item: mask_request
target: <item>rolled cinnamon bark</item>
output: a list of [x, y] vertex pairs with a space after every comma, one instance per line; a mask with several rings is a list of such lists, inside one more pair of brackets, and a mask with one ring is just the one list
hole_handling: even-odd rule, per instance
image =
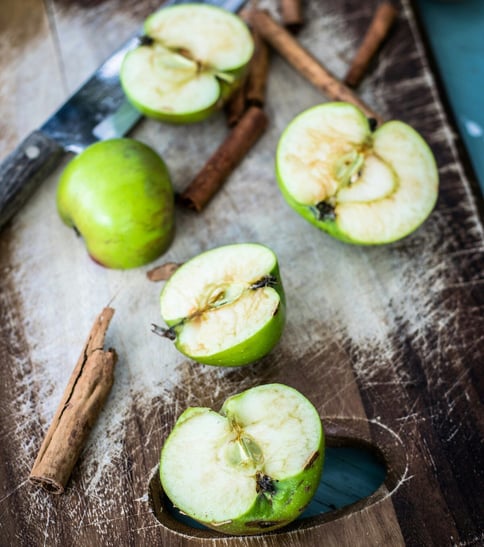
[[249, 106], [256, 106], [263, 107], [265, 102], [267, 79], [269, 68], [269, 49], [266, 43], [256, 31], [252, 30], [252, 34], [255, 46], [253, 56], [251, 60], [247, 76], [241, 87], [237, 89], [227, 104], [226, 109], [227, 123], [229, 127], [234, 127], [240, 120]]
[[105, 308], [96, 319], [49, 428], [37, 456], [29, 477], [30, 481], [55, 494], [62, 494], [91, 429], [94, 424], [111, 389], [114, 379], [114, 369], [117, 358], [115, 351], [111, 349], [104, 351], [103, 346], [109, 324], [114, 313], [114, 308]]
[[255, 49], [253, 58], [251, 62], [250, 70], [245, 92], [247, 105], [256, 106], [263, 107], [265, 103], [267, 82], [270, 58], [269, 57], [269, 49], [266, 43], [257, 31], [253, 29], [252, 33], [255, 45]]
[[334, 76], [285, 29], [274, 20], [268, 12], [260, 10], [252, 10], [249, 15], [251, 24], [269, 44], [281, 54], [297, 71], [330, 99], [352, 103], [363, 111], [367, 117], [372, 118], [381, 124], [382, 118], [375, 112], [350, 89]]
[[231, 131], [225, 140], [208, 161], [186, 190], [179, 196], [179, 203], [186, 207], [200, 212], [223, 184], [234, 169], [242, 160], [266, 129], [268, 122], [266, 114], [258, 107], [252, 106], [245, 113], [241, 120]]
[[227, 125], [230, 127], [234, 127], [240, 120], [245, 112], [247, 107], [246, 94], [247, 81], [248, 77], [247, 77], [240, 87], [234, 92], [227, 103], [225, 107], [225, 112], [227, 120]]
[[389, 32], [398, 14], [397, 8], [390, 1], [385, 0], [377, 8], [367, 31], [344, 79], [344, 82], [351, 87], [357, 87], [364, 76], [371, 60], [376, 53]]

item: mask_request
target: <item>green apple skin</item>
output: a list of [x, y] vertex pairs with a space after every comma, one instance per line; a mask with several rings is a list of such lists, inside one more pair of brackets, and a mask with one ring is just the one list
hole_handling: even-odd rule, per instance
[[[197, 522], [214, 530], [230, 535], [251, 535], [265, 533], [277, 530], [289, 524], [302, 514], [313, 498], [319, 485], [323, 469], [325, 448], [325, 440], [323, 427], [319, 419], [320, 429], [320, 442], [312, 457], [303, 470], [295, 475], [279, 480], [274, 481], [275, 492], [269, 494], [261, 493], [255, 497], [253, 505], [243, 515], [226, 522], [210, 522], [202, 520], [191, 514], [186, 513]], [[172, 432], [168, 437], [162, 450], [160, 462], [160, 479], [166, 494], [172, 500], [172, 493], [165, 487], [163, 474], [165, 447], [170, 441], [170, 437], [177, 428], [187, 421], [204, 412], [214, 412], [209, 409], [197, 407], [190, 407], [182, 413], [178, 419]], [[245, 391], [228, 398], [219, 413], [231, 420], [232, 409], [245, 394], [252, 390], [262, 390], [280, 386], [298, 392], [293, 388], [279, 384], [265, 384]]]
[[[260, 359], [269, 353], [273, 349], [280, 339], [285, 326], [286, 316], [286, 307], [285, 294], [277, 261], [269, 274], [277, 280], [274, 289], [278, 294], [281, 302], [275, 314], [269, 322], [264, 325], [261, 329], [252, 336], [244, 341], [226, 350], [206, 356], [194, 356], [189, 353], [177, 337], [175, 341], [175, 346], [181, 353], [194, 360], [200, 363], [214, 366], [233, 367], [248, 365]], [[167, 325], [177, 330], [176, 326], [179, 321], [178, 319], [170, 321], [165, 319]], [[162, 294], [169, 286], [169, 280], [163, 289]]]
[[148, 146], [132, 139], [122, 138], [103, 141], [93, 144], [70, 162], [62, 173], [57, 190], [57, 206], [60, 217], [67, 226], [72, 227], [83, 237], [89, 255], [98, 263], [108, 268], [125, 269], [137, 267], [153, 261], [167, 250], [173, 240], [175, 228], [174, 217], [174, 196], [168, 170], [162, 159]]
[[[134, 107], [146, 116], [159, 121], [177, 125], [197, 123], [205, 120], [221, 109], [233, 94], [241, 85], [248, 71], [249, 63], [253, 53], [254, 45], [251, 34], [247, 31], [247, 41], [251, 43], [251, 55], [245, 62], [240, 65], [224, 71], [230, 81], [218, 80], [219, 89], [218, 98], [207, 108], [200, 110], [189, 111], [182, 113], [173, 113], [168, 110], [156, 110], [140, 102], [132, 91], [125, 76], [127, 65], [136, 54], [136, 49], [128, 53], [123, 60], [120, 72], [120, 80], [125, 95]], [[191, 4], [187, 3], [179, 6], [171, 6], [163, 8], [163, 12], [172, 11], [179, 11], [191, 7], [200, 8], [206, 11], [222, 12], [229, 17], [238, 19], [245, 24], [237, 15], [216, 6], [210, 5]], [[144, 31], [146, 36], [151, 37], [158, 15], [157, 11], [147, 18], [144, 24]], [[138, 47], [150, 47], [142, 45]]]
[[[391, 243], [400, 240], [414, 232], [427, 218], [435, 206], [438, 196], [438, 190], [437, 183], [435, 183], [435, 199], [429, 203], [426, 213], [422, 215], [419, 221], [408, 227], [406, 231], [393, 238], [384, 239], [377, 241], [368, 241], [356, 238], [342, 229], [338, 224], [338, 203], [334, 209], [335, 219], [319, 219], [315, 207], [298, 202], [288, 191], [281, 173], [278, 157], [276, 155], [276, 177], [279, 188], [285, 200], [294, 211], [314, 226], [342, 242], [364, 246], [371, 246]], [[435, 173], [435, 179], [438, 180], [438, 171], [434, 156], [428, 145], [421, 135], [410, 126], [400, 121], [395, 120], [384, 123], [375, 131], [371, 131], [370, 121], [358, 108], [351, 105], [356, 115], [360, 117], [360, 121], [368, 127], [368, 134], [373, 136], [387, 132], [397, 127], [406, 133], [411, 138], [419, 142], [422, 149], [426, 155], [428, 161], [432, 163]], [[340, 106], [346, 108], [350, 105], [346, 103], [337, 103], [333, 102], [315, 106], [301, 113], [298, 117], [307, 115], [310, 111], [325, 108], [332, 108]]]

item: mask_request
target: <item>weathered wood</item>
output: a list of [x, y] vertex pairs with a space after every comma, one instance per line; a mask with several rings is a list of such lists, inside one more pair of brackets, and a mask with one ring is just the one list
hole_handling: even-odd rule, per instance
[[[201, 215], [178, 210], [176, 240], [160, 262], [183, 262], [202, 250], [233, 241], [259, 241], [272, 247], [278, 255], [287, 298], [288, 322], [280, 344], [263, 361], [242, 369], [221, 370], [187, 362], [170, 343], [150, 334], [150, 323], [159, 321], [159, 286], [145, 277], [156, 264], [124, 272], [106, 270], [90, 261], [80, 239], [60, 223], [55, 208], [55, 187], [60, 170], [48, 178], [0, 238], [0, 360], [3, 374], [0, 390], [0, 506], [3, 542], [15, 545], [165, 545], [176, 546], [231, 545], [283, 546], [312, 545], [469, 545], [482, 543], [482, 419], [483, 306], [483, 227], [479, 213], [436, 90], [408, 2], [404, 2], [402, 14], [359, 90], [363, 99], [386, 118], [399, 118], [413, 125], [431, 144], [439, 165], [442, 187], [436, 210], [418, 232], [398, 243], [373, 249], [340, 244], [309, 225], [286, 206], [276, 186], [273, 168], [274, 151], [279, 135], [295, 114], [326, 99], [274, 53], [267, 94], [268, 131]], [[286, 383], [304, 392], [318, 408], [330, 438], [362, 436], [388, 454], [399, 453], [383, 487], [368, 499], [338, 512], [296, 523], [287, 531], [250, 538], [205, 538], [198, 531], [173, 532], [153, 517], [148, 498], [148, 483], [158, 463], [161, 446], [176, 418], [187, 405], [219, 406], [229, 394], [271, 380]], [[131, 32], [155, 6], [148, 0], [126, 7], [115, 0], [101, 2], [49, 1], [47, 15], [40, 0], [6, 1], [0, 10], [2, 54], [9, 47], [12, 55], [0, 55], [2, 119], [1, 150], [8, 153]], [[55, 499], [28, 485], [27, 476], [94, 315], [110, 302], [118, 310], [106, 343], [117, 348], [119, 359], [114, 386], [62, 499]], [[297, 38], [339, 78], [344, 75], [377, 4], [376, 0], [337, 2], [305, 2], [305, 25]], [[195, 126], [175, 127], [144, 120], [133, 135], [156, 149], [166, 159], [177, 192], [184, 188], [228, 133], [223, 114]], [[277, 18], [277, 1], [259, 3]], [[45, 88], [46, 73], [52, 83]]]

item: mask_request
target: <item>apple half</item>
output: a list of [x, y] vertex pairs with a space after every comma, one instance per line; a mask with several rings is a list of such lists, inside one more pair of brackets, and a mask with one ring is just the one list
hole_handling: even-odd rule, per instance
[[284, 294], [276, 256], [268, 247], [254, 243], [244, 243], [223, 246], [204, 252], [182, 265], [167, 282], [161, 293], [161, 315], [169, 329], [154, 326], [154, 332], [174, 340], [177, 350], [196, 361], [210, 365], [231, 366], [245, 365], [260, 359], [272, 349], [281, 337], [285, 320], [285, 305]]
[[105, 267], [121, 269], [133, 268], [149, 263], [165, 252], [171, 244], [175, 233], [174, 195], [168, 170], [163, 160], [153, 149], [138, 141], [126, 138], [119, 138], [102, 141], [91, 145], [71, 160], [62, 173], [57, 187], [57, 208], [62, 221], [82, 236], [90, 256], [97, 262]]
[[388, 121], [373, 132], [373, 123], [356, 107], [348, 103], [332, 102], [313, 107], [298, 115], [288, 126], [282, 135], [278, 144], [276, 158], [276, 175], [281, 192], [289, 205], [311, 223], [333, 236], [346, 242], [369, 245], [393, 242], [413, 232], [428, 217], [435, 205], [438, 194], [438, 173], [434, 156], [424, 139], [410, 126], [400, 121]]
[[295, 389], [282, 384], [266, 384], [249, 389], [226, 400], [219, 414], [208, 408], [190, 407], [182, 413], [162, 448], [160, 466], [160, 479], [165, 493], [178, 509], [200, 523], [227, 534], [254, 534], [274, 530], [286, 525], [298, 517], [309, 503], [317, 490], [322, 472], [324, 453], [324, 433], [318, 412], [309, 400]]
[[253, 39], [244, 21], [238, 16], [218, 7], [200, 4], [185, 4], [163, 8], [147, 18], [144, 27], [145, 36], [141, 39], [141, 45], [126, 55], [120, 71], [121, 84], [130, 102], [145, 115], [164, 121], [175, 123], [185, 123], [201, 121], [223, 105], [233, 91], [240, 85], [254, 51]]

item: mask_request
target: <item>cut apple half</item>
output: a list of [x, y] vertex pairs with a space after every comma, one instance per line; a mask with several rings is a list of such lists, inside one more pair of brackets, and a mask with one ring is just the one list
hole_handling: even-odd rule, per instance
[[122, 86], [129, 100], [145, 115], [169, 122], [188, 123], [202, 120], [222, 105], [231, 93], [240, 83], [253, 53], [253, 40], [245, 23], [236, 15], [215, 6], [199, 4], [185, 4], [161, 9], [146, 20], [144, 28], [145, 34], [139, 47], [127, 54], [123, 62], [120, 75]]
[[434, 156], [424, 139], [410, 126], [400, 121], [388, 121], [373, 132], [373, 125], [357, 107], [347, 103], [336, 102], [322, 104], [305, 111], [294, 119], [285, 130], [278, 144], [276, 159], [276, 173], [279, 186], [285, 199], [294, 209], [311, 223], [343, 241], [361, 244], [381, 244], [396, 241], [411, 233], [428, 217], [435, 205], [438, 194], [438, 173]]
[[169, 329], [154, 326], [154, 331], [174, 340], [179, 351], [198, 362], [214, 365], [237, 366], [251, 363], [266, 355], [275, 345], [281, 336], [285, 319], [284, 294], [276, 256], [268, 247], [253, 243], [245, 243], [224, 246], [202, 253], [184, 264], [171, 276], [161, 293], [161, 314]]
[[165, 493], [179, 510], [205, 525], [227, 534], [253, 534], [274, 530], [287, 524], [299, 516], [312, 498], [319, 484], [324, 458], [324, 436], [320, 418], [312, 403], [297, 390], [282, 384], [267, 384], [250, 389], [227, 399], [219, 413], [207, 408], [188, 408], [179, 418], [162, 449], [160, 465], [160, 478]]

